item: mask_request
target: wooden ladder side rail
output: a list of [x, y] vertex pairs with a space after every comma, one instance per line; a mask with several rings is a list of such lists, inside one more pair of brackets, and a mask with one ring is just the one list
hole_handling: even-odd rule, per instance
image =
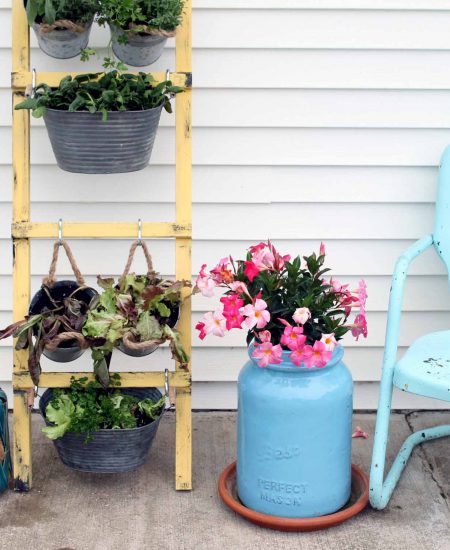
[[[14, 106], [22, 100], [25, 87], [31, 82], [29, 29], [22, 0], [13, 0], [12, 15], [13, 26], [12, 69], [13, 115], [13, 220], [12, 227], [13, 249], [13, 312], [15, 321], [23, 318], [27, 313], [30, 300], [30, 238], [58, 238], [58, 224], [47, 222], [34, 223], [30, 219], [30, 116], [27, 110], [14, 111]], [[142, 238], [175, 238], [176, 278], [191, 280], [192, 212], [191, 89], [191, 0], [186, 0], [182, 24], [177, 31], [176, 46], [176, 73], [169, 73], [173, 83], [185, 87], [186, 91], [176, 96], [176, 222], [142, 223]], [[34, 390], [27, 366], [29, 352], [14, 350], [13, 375], [14, 405], [14, 488], [18, 491], [30, 491], [32, 484], [31, 410], [28, 405], [30, 392]], [[177, 491], [192, 489], [191, 363], [187, 367], [176, 364], [176, 371], [169, 373], [169, 382], [176, 390], [176, 438], [175, 477]], [[63, 225], [66, 238], [135, 238], [136, 227], [135, 223], [107, 222], [68, 222]], [[125, 372], [121, 373], [123, 387], [164, 386], [164, 372]], [[191, 356], [191, 301], [185, 288], [179, 324], [183, 347]], [[81, 372], [68, 373], [44, 372], [41, 378], [42, 387], [68, 387], [71, 376], [82, 375], [92, 379], [92, 374]], [[64, 75], [78, 73], [37, 73], [40, 80], [56, 85]], [[152, 73], [156, 81], [165, 80], [165, 73]]]

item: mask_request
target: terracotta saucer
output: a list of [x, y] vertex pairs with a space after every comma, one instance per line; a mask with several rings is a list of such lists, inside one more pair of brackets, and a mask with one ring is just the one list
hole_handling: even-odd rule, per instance
[[323, 516], [311, 518], [286, 518], [274, 516], [254, 511], [244, 506], [240, 501], [237, 495], [236, 484], [236, 462], [232, 462], [222, 473], [219, 479], [218, 488], [219, 495], [225, 504], [235, 512], [251, 522], [266, 528], [283, 531], [313, 531], [328, 528], [343, 523], [363, 510], [367, 506], [369, 495], [369, 482], [368, 477], [362, 469], [353, 464], [352, 469], [351, 497], [346, 505], [335, 513]]

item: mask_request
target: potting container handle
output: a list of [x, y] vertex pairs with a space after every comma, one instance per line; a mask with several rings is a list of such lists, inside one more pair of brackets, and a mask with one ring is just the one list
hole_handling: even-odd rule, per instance
[[120, 278], [120, 280], [124, 279], [128, 274], [132, 264], [134, 257], [135, 252], [138, 246], [142, 247], [143, 252], [145, 256], [147, 264], [147, 276], [152, 279], [156, 274], [153, 267], [152, 257], [145, 242], [141, 237], [141, 226], [139, 226], [139, 231], [137, 240], [133, 242], [130, 248], [128, 259], [123, 272]]
[[67, 242], [62, 239], [62, 220], [59, 220], [58, 240], [54, 244], [53, 254], [49, 270], [49, 275], [42, 280], [43, 284], [47, 286], [51, 286], [57, 281], [55, 276], [60, 246], [64, 249], [76, 279], [77, 284], [84, 287], [85, 281], [77, 265], [71, 250]]

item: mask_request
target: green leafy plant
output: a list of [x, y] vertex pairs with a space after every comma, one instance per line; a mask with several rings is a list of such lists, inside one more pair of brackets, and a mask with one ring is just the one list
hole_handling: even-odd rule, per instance
[[172, 281], [131, 273], [120, 279], [115, 286], [114, 279], [98, 277], [98, 284], [103, 290], [96, 308], [90, 311], [82, 330], [83, 334], [91, 344], [94, 363], [94, 371], [101, 382], [107, 386], [108, 380], [108, 359], [113, 349], [122, 341], [134, 343], [151, 342], [161, 343], [168, 340], [173, 356], [182, 364], [187, 362], [188, 358], [181, 345], [178, 331], [170, 326], [175, 324], [181, 302], [181, 290], [192, 285], [187, 281]]
[[148, 398], [141, 400], [131, 395], [125, 394], [116, 388], [120, 385], [120, 375], [116, 373], [110, 377], [112, 388], [106, 389], [97, 381], [88, 382], [86, 377], [78, 379], [72, 377], [70, 388], [64, 389], [54, 389], [53, 398], [47, 406], [45, 412], [47, 420], [53, 425], [42, 428], [42, 432], [49, 438], [53, 440], [61, 437], [67, 432], [87, 435], [86, 442], [92, 439], [92, 433], [101, 429], [130, 429], [146, 425], [155, 420], [161, 415], [165, 402], [165, 396], [156, 402]]
[[26, 5], [26, 10], [28, 22], [30, 26], [35, 22], [40, 23], [45, 23], [51, 25], [56, 21], [61, 20], [69, 20], [73, 22], [85, 24], [92, 20], [99, 7], [97, 0], [27, 0]]
[[114, 24], [124, 30], [132, 30], [132, 32], [142, 32], [149, 28], [160, 29], [167, 31], [173, 31], [181, 22], [184, 5], [184, 0], [99, 0], [100, 2], [98, 23], [103, 24], [107, 22]]
[[[80, 286], [69, 296], [62, 300], [55, 300], [48, 286], [42, 285], [42, 289], [47, 295], [52, 306], [43, 308], [39, 314], [27, 315], [24, 319], [10, 325], [0, 332], [0, 340], [12, 336], [17, 338], [16, 350], [29, 349], [28, 368], [34, 384], [38, 385], [41, 370], [40, 361], [44, 348], [61, 341], [61, 336], [67, 333], [77, 333], [81, 335], [81, 330], [88, 317], [88, 310], [96, 306], [98, 299], [98, 294], [92, 289], [95, 294], [89, 304], [80, 297], [80, 292], [88, 288]], [[67, 344], [76, 345], [76, 340], [67, 340]]]
[[107, 72], [79, 75], [73, 78], [69, 75], [63, 78], [57, 88], [53, 89], [46, 84], [38, 84], [33, 98], [28, 98], [17, 105], [15, 109], [31, 109], [34, 117], [38, 118], [43, 116], [47, 108], [72, 112], [79, 111], [87, 111], [91, 113], [101, 112], [103, 120], [107, 119], [108, 111], [139, 111], [153, 108], [163, 105], [166, 111], [172, 112], [170, 100], [173, 95], [183, 91], [182, 87], [173, 86], [171, 81], [166, 81], [156, 84], [152, 76], [142, 72], [135, 74], [123, 74], [116, 70]]

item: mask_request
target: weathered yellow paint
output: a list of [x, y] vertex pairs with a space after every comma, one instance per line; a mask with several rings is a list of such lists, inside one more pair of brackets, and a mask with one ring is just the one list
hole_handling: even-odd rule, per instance
[[[45, 83], [51, 87], [56, 87], [63, 77], [70, 75], [74, 77], [78, 75], [85, 74], [85, 72], [40, 72], [36, 71], [36, 84]], [[31, 82], [31, 72], [28, 70], [19, 70], [13, 71], [11, 79], [11, 85], [14, 90], [24, 90]], [[170, 74], [170, 79], [174, 85], [184, 87], [190, 87], [191, 75], [180, 72], [174, 72]], [[166, 72], [156, 72], [154, 73], [150, 73], [153, 77], [156, 84], [166, 80]]]
[[[157, 372], [125, 372], [121, 373], [121, 387], [164, 387], [165, 377], [165, 373], [161, 371]], [[69, 387], [72, 376], [77, 378], [86, 377], [89, 381], [94, 380], [94, 374], [85, 372], [43, 372], [40, 377], [40, 386], [47, 388], [52, 388]], [[169, 383], [170, 387], [179, 388], [186, 388], [190, 387], [191, 381], [190, 373], [186, 371], [169, 372]], [[27, 369], [20, 372], [15, 372], [13, 376], [14, 387], [18, 389], [26, 389], [34, 387], [30, 376]]]
[[[13, 223], [28, 223], [30, 216], [30, 133], [29, 113], [25, 111], [13, 111], [12, 122], [13, 152]], [[32, 482], [31, 467], [31, 412], [28, 406], [28, 391], [17, 391], [14, 387], [14, 446], [15, 450], [13, 464], [14, 469], [15, 489], [21, 491], [28, 491], [31, 487]], [[30, 296], [30, 243], [27, 238], [13, 241], [13, 315], [15, 320], [21, 319], [27, 313]], [[21, 0], [14, 0], [12, 14], [13, 28], [12, 65], [14, 71], [29, 71], [29, 31], [25, 13]], [[13, 372], [18, 372], [27, 368], [28, 351], [15, 351], [13, 361]], [[23, 99], [20, 95], [13, 93], [13, 106]]]
[[[192, 219], [192, 142], [191, 89], [187, 89], [184, 93], [177, 95], [176, 100], [176, 220], [179, 225], [190, 224]], [[176, 393], [176, 490], [190, 490], [192, 486], [192, 438], [191, 387], [184, 389], [178, 389]], [[185, 2], [183, 25], [177, 30], [176, 41], [176, 71], [186, 73], [191, 73], [192, 67], [192, 59], [191, 0]], [[176, 275], [178, 279], [190, 279], [192, 275], [191, 260], [191, 237], [185, 238], [176, 238]], [[179, 326], [183, 347], [191, 357], [191, 299], [187, 296], [181, 309]], [[191, 371], [190, 363], [185, 370]], [[182, 368], [177, 364], [177, 369]]]
[[[105, 222], [76, 222], [64, 221], [63, 226], [63, 234], [65, 238], [103, 238], [107, 239], [116, 238], [136, 238], [138, 230], [137, 223]], [[56, 239], [58, 236], [58, 222], [21, 222], [12, 224], [12, 235], [16, 238], [51, 238]], [[167, 238], [180, 236], [186, 237], [191, 235], [191, 228], [190, 224], [181, 224], [169, 222], [163, 222], [147, 223], [142, 223], [142, 238]]]
[[[176, 238], [176, 274], [178, 278], [191, 280], [192, 211], [191, 94], [191, 0], [185, 0], [184, 20], [177, 32], [176, 45], [176, 71], [169, 75], [174, 85], [186, 87], [186, 91], [176, 97], [176, 222], [142, 223], [142, 238]], [[13, 282], [14, 286], [14, 318], [18, 320], [26, 314], [30, 298], [30, 238], [54, 239], [58, 237], [58, 224], [54, 222], [33, 223], [30, 219], [30, 121], [28, 111], [13, 111], [13, 217], [12, 232], [14, 248]], [[29, 401], [33, 386], [27, 367], [28, 355], [26, 351], [14, 351], [13, 385], [14, 391], [14, 473], [16, 490], [27, 491], [31, 488], [32, 471], [31, 456], [31, 416]], [[180, 490], [192, 489], [191, 365], [182, 367], [176, 363], [176, 370], [168, 375], [171, 389], [176, 388], [176, 488]], [[29, 31], [22, 0], [13, 0], [13, 25], [12, 72], [13, 106], [22, 100], [24, 90], [31, 82], [29, 59]], [[105, 222], [64, 222], [63, 232], [65, 238], [135, 238], [137, 233], [137, 223]], [[164, 372], [120, 372], [122, 387], [135, 387], [164, 386]], [[191, 303], [189, 291], [185, 289], [179, 325], [183, 345], [187, 353], [191, 356]], [[72, 376], [93, 378], [92, 373], [68, 373], [46, 372], [41, 375], [40, 383], [44, 387], [68, 387]], [[66, 74], [74, 75], [82, 73], [37, 72], [36, 83], [43, 82], [55, 87]], [[166, 80], [166, 73], [151, 73], [157, 83]]]
[[28, 403], [28, 392], [14, 389], [14, 451], [13, 455], [14, 489], [18, 491], [26, 491], [30, 490], [32, 483], [31, 458], [32, 460], [31, 431], [31, 412]]

